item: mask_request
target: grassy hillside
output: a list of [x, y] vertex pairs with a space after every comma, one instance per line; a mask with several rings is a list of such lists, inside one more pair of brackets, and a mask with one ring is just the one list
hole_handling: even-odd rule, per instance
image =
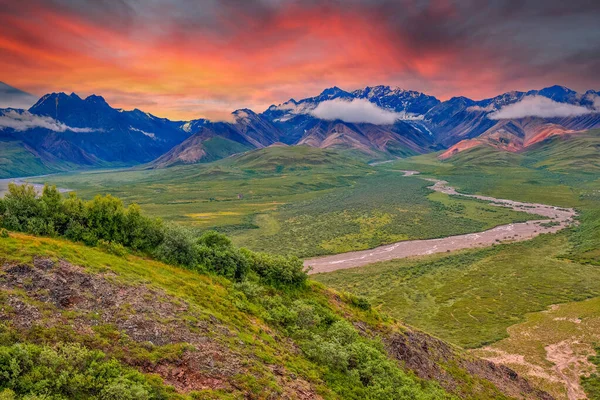
[[291, 172], [302, 170], [326, 170], [339, 171], [342, 169], [354, 169], [361, 170], [365, 168], [364, 163], [343, 155], [336, 151], [328, 150], [306, 146], [274, 146], [263, 149], [256, 150], [232, 157], [219, 163], [221, 165], [255, 173], [275, 173]]
[[309, 256], [364, 249], [401, 240], [436, 237], [478, 231], [502, 224], [534, 217], [467, 199], [457, 199], [427, 190], [428, 183], [418, 178], [405, 178], [401, 172], [376, 169], [337, 152], [303, 146], [291, 147], [272, 147], [241, 154], [211, 164], [176, 167], [159, 170], [104, 172], [61, 175], [40, 179], [73, 189], [86, 199], [98, 194], [112, 193], [124, 199], [126, 203], [136, 202], [148, 213], [201, 230], [216, 229], [231, 236], [236, 244], [258, 250], [302, 256]]
[[[459, 398], [495, 399], [508, 398], [503, 392], [515, 397], [544, 398], [524, 381], [510, 376], [508, 371], [498, 370], [432, 338], [407, 329], [374, 311], [364, 301], [352, 296], [337, 294], [313, 282], [297, 290], [282, 290], [253, 281], [235, 283], [219, 276], [202, 274], [130, 254], [117, 256], [98, 249], [55, 239], [12, 234], [0, 238], [1, 283], [0, 370], [6, 371], [5, 359], [13, 354], [24, 354], [19, 369], [11, 368], [11, 379], [0, 384], [2, 395], [36, 393], [60, 394], [70, 398], [74, 393], [95, 394], [106, 386], [128, 398], [189, 398], [193, 399], [270, 398], [442, 399]], [[52, 369], [42, 368], [53, 358], [72, 374], [89, 377], [86, 384], [61, 386], [51, 380]], [[428, 363], [414, 363], [412, 359], [421, 349], [408, 340], [429, 341]], [[90, 370], [64, 354], [78, 354], [81, 360], [96, 360], [97, 365]], [[38, 368], [27, 362], [41, 352], [46, 354]], [[33, 384], [33, 376], [50, 378], [46, 383]], [[105, 364], [109, 375], [98, 375], [98, 368]], [[440, 382], [423, 380], [417, 376], [439, 378]], [[93, 382], [106, 384], [98, 388]]]
[[47, 173], [54, 172], [58, 169], [46, 166], [42, 161], [26, 148], [22, 142], [18, 141], [12, 141], [0, 139], [0, 146], [2, 149], [0, 156], [0, 179], [18, 176], [16, 177], [47, 174]]
[[362, 295], [381, 305], [386, 312], [410, 324], [456, 344], [467, 347], [479, 347], [505, 338], [508, 327], [522, 320], [527, 313], [542, 310], [553, 304], [582, 300], [600, 295], [600, 270], [595, 266], [587, 264], [577, 264], [557, 257], [569, 249], [566, 234], [539, 237], [527, 242], [495, 246], [488, 249], [463, 252], [447, 256], [426, 257], [413, 260], [396, 260], [333, 273], [314, 275], [315, 279], [332, 287]]

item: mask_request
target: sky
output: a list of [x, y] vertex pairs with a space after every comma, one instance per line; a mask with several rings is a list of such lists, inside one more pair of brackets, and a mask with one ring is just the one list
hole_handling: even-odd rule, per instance
[[580, 91], [600, 88], [600, 0], [497, 0], [491, 1], [469, 0], [219, 0], [0, 0], [0, 81], [38, 96], [59, 91], [101, 95], [114, 107], [129, 109], [138, 108], [162, 117], [185, 120], [202, 117], [218, 119], [241, 107], [262, 111], [272, 104], [312, 96], [331, 86], [351, 90], [370, 85], [384, 84], [424, 92], [444, 100], [454, 96], [482, 99], [508, 91], [536, 89], [558, 84]]

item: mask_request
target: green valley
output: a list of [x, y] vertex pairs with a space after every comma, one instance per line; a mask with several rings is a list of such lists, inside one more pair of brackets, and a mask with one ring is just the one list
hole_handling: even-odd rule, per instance
[[[551, 139], [526, 152], [515, 154], [484, 147], [472, 148], [442, 162], [433, 153], [371, 166], [340, 152], [300, 146], [276, 146], [235, 155], [212, 163], [156, 169], [107, 170], [53, 175], [31, 180], [76, 190], [85, 201], [47, 189], [40, 198], [32, 190], [16, 189], [5, 199], [3, 225], [11, 230], [66, 238], [91, 245], [5, 232], [1, 240], [5, 280], [11, 283], [3, 298], [11, 321], [4, 329], [3, 352], [16, 352], [15, 342], [31, 343], [32, 358], [48, 343], [81, 342], [98, 353], [88, 355], [128, 370], [156, 374], [133, 377], [140, 390], [169, 397], [190, 395], [194, 398], [229, 398], [252, 392], [259, 398], [278, 396], [297, 398], [299, 390], [326, 398], [378, 398], [401, 395], [393, 390], [402, 380], [407, 398], [497, 398], [507, 397], [544, 398], [538, 388], [565, 399], [571, 389], [579, 393], [596, 390], [593, 363], [579, 369], [556, 364], [554, 348], [576, 353], [581, 361], [594, 354], [596, 311], [587, 305], [600, 299], [599, 230], [600, 178], [596, 175], [598, 134], [594, 131], [572, 139]], [[577, 225], [556, 234], [547, 234], [519, 243], [501, 242], [485, 248], [389, 261], [307, 277], [297, 256], [306, 257], [360, 250], [400, 241], [437, 238], [472, 232], [539, 217], [470, 198], [431, 191], [425, 178], [445, 179], [461, 192], [575, 208], [579, 213]], [[95, 285], [126, 285], [117, 290], [148, 298], [158, 295], [171, 311], [157, 316], [127, 296], [113, 318], [86, 302], [83, 310], [44, 296], [51, 288], [35, 283], [55, 280], [54, 273], [113, 277]], [[203, 347], [186, 347], [194, 337], [166, 336], [158, 345], [147, 335], [138, 338], [125, 321], [140, 313], [146, 321], [158, 318], [168, 324], [192, 324], [188, 336], [201, 333], [218, 359], [235, 360], [231, 369], [217, 363], [192, 372], [220, 377], [201, 387], [192, 387], [170, 374], [178, 360], [194, 360]], [[426, 369], [402, 357], [417, 351], [413, 343], [399, 353], [395, 345], [417, 339], [453, 356], [439, 358]], [[535, 389], [524, 381], [508, 384], [499, 370], [492, 376], [472, 357], [481, 357], [509, 365], [535, 384]], [[574, 330], [557, 331], [552, 336], [530, 326], [532, 318], [543, 318], [548, 330], [561, 321], [580, 321]], [[21, 303], [45, 316], [38, 325], [22, 320]], [[575, 163], [573, 142], [589, 155]], [[66, 330], [47, 329], [57, 320], [67, 321]], [[64, 207], [66, 218], [48, 211], [54, 207]], [[559, 304], [565, 315], [546, 317]], [[443, 372], [443, 384], [426, 380]], [[421, 175], [404, 176], [403, 170], [418, 170]], [[115, 197], [94, 197], [108, 193], [121, 197], [125, 206]], [[65, 222], [74, 218], [84, 229]]]
[[401, 172], [372, 167], [333, 151], [298, 146], [294, 147], [274, 147], [258, 150], [207, 165], [184, 166], [155, 170], [102, 171], [44, 177], [35, 181], [73, 189], [85, 199], [107, 192], [120, 197], [127, 203], [137, 202], [147, 213], [186, 225], [198, 231], [214, 229], [228, 234], [236, 244], [257, 250], [305, 257], [365, 249], [402, 240], [432, 238], [474, 232], [511, 222], [536, 219], [530, 215], [492, 206], [482, 202], [433, 193], [426, 187], [431, 184], [416, 177], [404, 177]]

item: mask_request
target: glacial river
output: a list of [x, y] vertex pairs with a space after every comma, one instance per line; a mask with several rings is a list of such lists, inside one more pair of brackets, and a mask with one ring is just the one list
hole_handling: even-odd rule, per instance
[[[350, 252], [335, 255], [319, 257], [305, 260], [304, 265], [312, 267], [311, 274], [329, 272], [341, 269], [355, 268], [378, 262], [417, 256], [427, 255], [470, 248], [487, 247], [499, 242], [507, 241], [511, 242], [529, 240], [541, 234], [558, 232], [574, 223], [574, 218], [577, 214], [573, 208], [565, 208], [542, 204], [521, 202], [478, 195], [472, 195], [459, 193], [445, 181], [433, 179], [425, 179], [434, 183], [429, 189], [450, 195], [455, 195], [487, 201], [494, 206], [510, 208], [514, 210], [546, 217], [545, 219], [502, 225], [485, 231], [434, 239], [402, 241], [368, 250]], [[400, 171], [406, 176], [416, 175], [419, 171]]]

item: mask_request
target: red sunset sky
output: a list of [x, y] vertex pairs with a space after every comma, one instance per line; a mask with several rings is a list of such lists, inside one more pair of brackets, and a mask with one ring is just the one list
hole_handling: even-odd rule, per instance
[[480, 99], [511, 90], [524, 90], [558, 84], [569, 86], [576, 90], [600, 89], [600, 1], [486, 1], [349, 0], [345, 1], [239, 0], [146, 0], [110, 1], [38, 0], [0, 1], [0, 80], [38, 96], [54, 91], [75, 92], [83, 96], [94, 93], [104, 96], [111, 105], [128, 109], [139, 108], [157, 115], [177, 119], [219, 116], [245, 106], [261, 112], [271, 104], [318, 94], [325, 88], [336, 85], [349, 90], [369, 85], [384, 84], [421, 91], [444, 99], [459, 95]]

